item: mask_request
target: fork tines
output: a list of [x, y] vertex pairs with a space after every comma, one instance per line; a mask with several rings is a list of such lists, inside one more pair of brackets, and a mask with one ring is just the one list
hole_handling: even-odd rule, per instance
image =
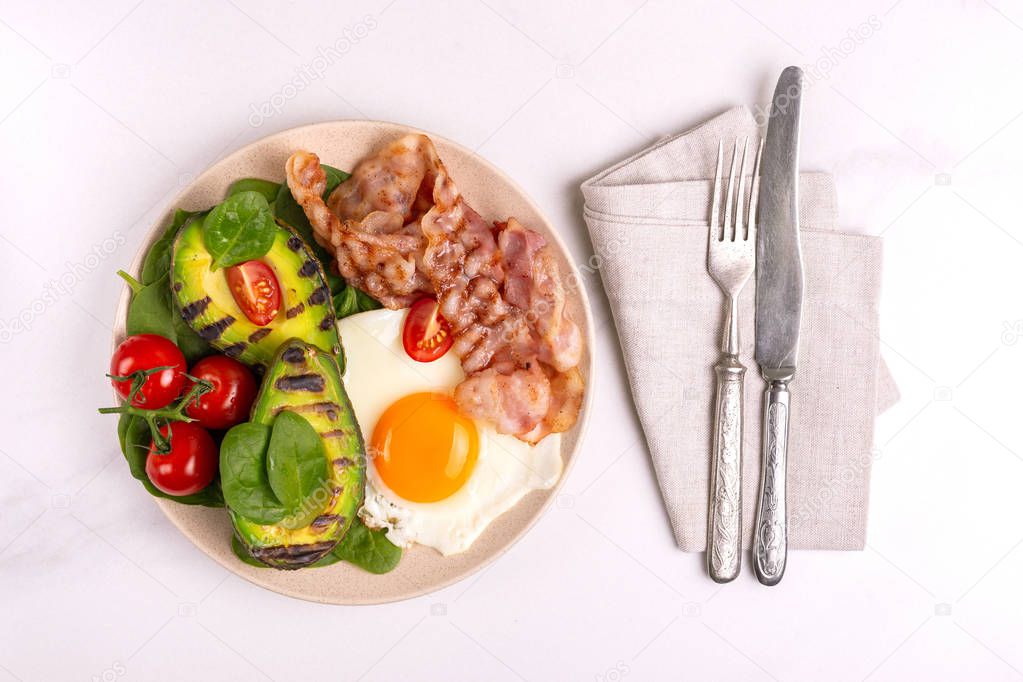
[[[721, 191], [720, 187], [723, 164], [723, 142], [719, 141], [717, 164], [714, 178], [710, 227], [711, 237], [721, 241], [747, 240], [755, 237], [756, 215], [759, 186], [759, 173], [764, 141], [759, 141], [750, 186], [749, 199], [745, 220], [743, 214], [744, 203], [746, 199], [745, 183], [749, 170], [749, 137], [742, 139], [742, 151], [741, 166], [739, 161], [740, 143], [738, 138], [735, 143], [725, 199], [724, 222], [720, 221]], [[738, 170], [737, 188], [735, 182]]]

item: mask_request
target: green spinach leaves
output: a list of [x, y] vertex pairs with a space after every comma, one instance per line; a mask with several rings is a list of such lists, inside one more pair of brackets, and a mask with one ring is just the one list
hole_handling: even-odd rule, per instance
[[161, 237], [151, 247], [145, 258], [141, 272], [141, 282], [145, 285], [150, 285], [169, 273], [174, 240], [181, 227], [193, 217], [203, 215], [204, 212], [194, 212], [176, 209], [170, 225]]
[[231, 428], [224, 437], [220, 449], [220, 468], [223, 492], [226, 504], [237, 513], [259, 524], [274, 524], [283, 519], [287, 511], [270, 486], [266, 462], [266, 452], [271, 438], [271, 427], [262, 424], [244, 423]]
[[342, 290], [333, 296], [333, 305], [335, 313], [335, 318], [340, 319], [358, 313], [381, 308], [381, 304], [364, 292], [351, 286], [347, 286]]
[[282, 411], [275, 419], [267, 453], [266, 465], [270, 487], [291, 514], [295, 514], [327, 477], [327, 463], [324, 445], [320, 436], [305, 418], [295, 412]]
[[281, 184], [257, 178], [244, 178], [234, 182], [230, 187], [227, 194], [228, 197], [247, 191], [254, 191], [263, 195], [270, 204], [274, 202]]
[[256, 191], [248, 190], [232, 195], [211, 210], [204, 223], [204, 242], [213, 259], [211, 266], [213, 270], [238, 264], [264, 256], [272, 245], [277, 229], [269, 203], [264, 195]]
[[123, 271], [117, 273], [126, 281], [133, 292], [128, 308], [126, 323], [126, 335], [149, 333], [160, 335], [175, 343], [181, 350], [190, 364], [210, 353], [212, 349], [180, 316], [174, 306], [169, 280], [169, 274], [165, 272], [149, 285], [139, 282]]
[[306, 509], [316, 489], [324, 484], [327, 474], [327, 463], [322, 439], [305, 418], [295, 412], [283, 411], [275, 419], [272, 427], [255, 423], [244, 423], [229, 429], [220, 447], [220, 470], [225, 501], [234, 512], [259, 524], [276, 524], [290, 517], [299, 528], [308, 523], [306, 519], [319, 513], [323, 509]]
[[[231, 510], [257, 523], [286, 525], [290, 519], [295, 521], [292, 527], [305, 527], [323, 509], [307, 509], [315, 498], [315, 491], [326, 481], [327, 465], [322, 440], [307, 420], [297, 413], [285, 410], [276, 417], [272, 427], [255, 423], [245, 423], [234, 427], [225, 435], [220, 452], [220, 470], [224, 499]], [[372, 573], [381, 574], [392, 570], [400, 560], [403, 551], [386, 539], [384, 531], [370, 530], [357, 518], [342, 541], [328, 554], [315, 563], [316, 568], [346, 560]], [[232, 537], [232, 549], [241, 560], [250, 565], [264, 567], [262, 563], [254, 559], [237, 537]]]
[[340, 559], [356, 565], [371, 573], [378, 574], [383, 574], [395, 569], [402, 556], [403, 550], [386, 539], [386, 531], [370, 529], [358, 519], [332, 553]]

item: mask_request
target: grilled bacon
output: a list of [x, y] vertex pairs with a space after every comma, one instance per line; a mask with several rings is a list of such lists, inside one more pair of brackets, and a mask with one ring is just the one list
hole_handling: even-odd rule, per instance
[[286, 164], [288, 186], [312, 223], [317, 241], [334, 253], [339, 273], [351, 284], [366, 291], [388, 308], [403, 309], [425, 294], [435, 296], [454, 336], [453, 350], [459, 357], [467, 377], [455, 390], [455, 400], [463, 413], [492, 423], [498, 431], [535, 443], [549, 433], [569, 430], [577, 418], [585, 388], [578, 366], [583, 351], [582, 333], [566, 311], [564, 287], [557, 264], [543, 236], [512, 219], [490, 225], [463, 199], [428, 136], [413, 133], [395, 141], [359, 163], [350, 178], [338, 186], [324, 203], [326, 176], [315, 153], [296, 151]]

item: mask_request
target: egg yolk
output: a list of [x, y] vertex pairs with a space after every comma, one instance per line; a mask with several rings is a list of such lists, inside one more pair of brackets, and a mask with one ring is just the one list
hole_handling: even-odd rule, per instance
[[405, 396], [389, 406], [377, 423], [371, 439], [371, 450], [374, 467], [387, 487], [404, 499], [416, 502], [435, 502], [450, 496], [462, 486], [471, 474], [478, 458], [479, 439], [476, 427], [472, 420], [460, 414], [452, 398], [444, 394], [424, 392]]

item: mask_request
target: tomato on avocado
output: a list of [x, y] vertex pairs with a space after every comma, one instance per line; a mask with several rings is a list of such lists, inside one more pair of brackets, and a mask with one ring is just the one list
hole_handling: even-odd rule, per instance
[[229, 286], [236, 302], [247, 318], [254, 324], [264, 326], [270, 323], [277, 315], [281, 306], [281, 295], [280, 286], [272, 269], [266, 264], [258, 260], [251, 260], [226, 268], [225, 275]]

